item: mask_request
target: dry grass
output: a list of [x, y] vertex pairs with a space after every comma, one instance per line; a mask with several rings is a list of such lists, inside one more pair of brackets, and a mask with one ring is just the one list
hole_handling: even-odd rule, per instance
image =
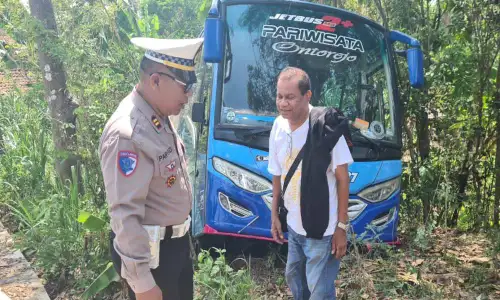
[[[492, 257], [491, 244], [484, 234], [468, 234], [450, 230], [436, 229], [430, 237], [427, 248], [406, 244], [398, 249], [382, 246], [376, 247], [369, 253], [362, 253], [359, 248], [352, 247], [350, 253], [342, 262], [341, 273], [336, 283], [338, 299], [449, 299], [500, 299], [500, 270], [494, 266], [496, 261], [500, 261], [500, 253]], [[250, 264], [253, 280], [258, 285], [259, 299], [292, 299], [284, 278], [284, 257], [277, 251], [272, 251], [267, 257], [258, 259], [249, 257], [245, 260]]]

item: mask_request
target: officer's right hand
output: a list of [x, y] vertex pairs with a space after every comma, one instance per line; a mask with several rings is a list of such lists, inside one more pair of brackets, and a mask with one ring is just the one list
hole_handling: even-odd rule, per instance
[[143, 293], [137, 293], [136, 295], [136, 299], [139, 300], [162, 300], [162, 292], [160, 288], [157, 285], [148, 291]]
[[274, 241], [275, 241], [280, 244], [283, 244], [284, 242], [284, 236], [281, 229], [281, 223], [278, 216], [273, 216], [272, 219], [271, 231]]

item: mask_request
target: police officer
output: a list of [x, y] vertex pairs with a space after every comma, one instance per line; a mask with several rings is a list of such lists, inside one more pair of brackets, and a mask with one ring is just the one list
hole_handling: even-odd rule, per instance
[[196, 79], [194, 71], [194, 60], [200, 49], [203, 39], [170, 40], [146, 38], [133, 38], [132, 43], [146, 51], [140, 66], [140, 81], [126, 98], [122, 100], [118, 107], [106, 124], [100, 141], [99, 150], [101, 165], [111, 221], [111, 253], [114, 265], [117, 271], [128, 283], [130, 299], [160, 300], [165, 299], [193, 299], [193, 269], [190, 254], [189, 228], [190, 224], [191, 197], [192, 193], [187, 172], [184, 147], [170, 121], [169, 116], [178, 115], [187, 102]]

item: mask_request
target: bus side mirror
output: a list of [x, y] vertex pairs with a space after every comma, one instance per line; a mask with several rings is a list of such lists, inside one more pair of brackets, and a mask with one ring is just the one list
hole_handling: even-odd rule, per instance
[[401, 32], [393, 30], [389, 32], [389, 40], [392, 42], [401, 42], [410, 46], [410, 48], [406, 52], [406, 57], [408, 66], [408, 70], [409, 80], [412, 87], [417, 88], [422, 88], [424, 85], [424, 76], [423, 53], [419, 41], [412, 37]]
[[191, 120], [194, 122], [200, 123], [204, 124], [205, 120], [205, 105], [206, 104], [197, 102], [198, 103], [193, 103], [192, 108], [192, 115]]
[[417, 88], [422, 88], [424, 85], [424, 74], [423, 59], [423, 55], [422, 51], [419, 46], [418, 48], [412, 48], [407, 50], [407, 60], [409, 76], [409, 80], [412, 87]]
[[204, 38], [204, 58], [205, 62], [210, 63], [219, 63], [223, 60], [224, 48], [223, 46], [224, 42], [223, 27], [224, 23], [218, 16], [218, 11], [216, 7], [212, 7], [209, 12], [206, 21], [205, 19]]

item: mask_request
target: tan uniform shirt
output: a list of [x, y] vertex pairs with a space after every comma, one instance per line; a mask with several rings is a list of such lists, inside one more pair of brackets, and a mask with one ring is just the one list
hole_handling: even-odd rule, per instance
[[181, 224], [186, 220], [191, 209], [191, 192], [184, 153], [184, 147], [178, 136], [171, 128], [168, 118], [161, 120], [153, 109], [134, 89], [121, 103], [105, 126], [100, 142], [99, 151], [111, 222], [111, 227], [116, 235], [114, 246], [122, 261], [121, 276], [126, 279], [135, 293], [145, 292], [154, 287], [155, 283], [148, 264], [150, 252], [148, 235], [141, 225], [159, 225], [164, 226]]

